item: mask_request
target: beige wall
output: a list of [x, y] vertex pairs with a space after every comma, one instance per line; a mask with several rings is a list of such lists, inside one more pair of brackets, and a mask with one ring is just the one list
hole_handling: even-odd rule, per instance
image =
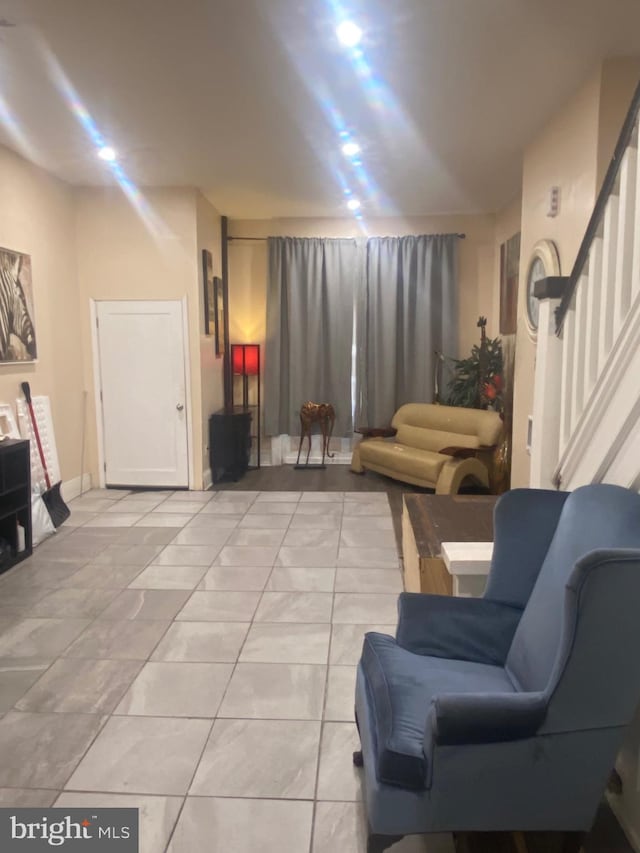
[[635, 90], [640, 81], [640, 57], [626, 57], [606, 60], [602, 65], [601, 76], [601, 89], [598, 134], [598, 151], [597, 186], [600, 187], [610, 162], [618, 136]]
[[74, 200], [71, 188], [24, 160], [16, 154], [0, 146], [0, 246], [31, 255], [38, 362], [34, 364], [0, 365], [0, 401], [14, 405], [16, 398], [21, 396], [20, 382], [29, 380], [33, 394], [44, 394], [50, 397], [62, 478], [68, 480], [80, 476], [83, 382], [80, 307], [76, 263]]
[[141, 217], [119, 189], [75, 189], [55, 179], [6, 148], [0, 147], [0, 227], [2, 245], [31, 255], [38, 354], [38, 363], [0, 366], [0, 402], [15, 403], [22, 381], [29, 380], [34, 394], [47, 394], [51, 401], [62, 479], [67, 481], [80, 476], [83, 414], [86, 418], [86, 445], [83, 469], [98, 483], [98, 460], [90, 308], [90, 299], [187, 299], [191, 406], [190, 441], [194, 466], [194, 485], [200, 489], [208, 463], [207, 423], [209, 415], [223, 404], [222, 360], [214, 357], [212, 337], [205, 337], [201, 253], [204, 247], [213, 253], [215, 274], [221, 274], [220, 216], [205, 198], [192, 189], [156, 190], [146, 193], [148, 219]]
[[[519, 194], [512, 202], [496, 214], [495, 223], [494, 268], [493, 288], [491, 296], [492, 300], [492, 315], [495, 324], [488, 328], [488, 333], [496, 337], [499, 333], [500, 296], [500, 248], [503, 243], [521, 231], [522, 217], [522, 198]], [[518, 291], [523, 284], [519, 283]]]
[[203, 435], [200, 330], [202, 326], [202, 294], [197, 247], [197, 215], [196, 192], [192, 189], [165, 189], [149, 191], [145, 196], [153, 215], [153, 224], [144, 220], [118, 188], [80, 189], [76, 194], [78, 261], [86, 382], [89, 392], [91, 421], [89, 455], [92, 475], [97, 483], [98, 464], [90, 317], [90, 300], [127, 299], [187, 299], [189, 338], [188, 342], [191, 398], [190, 442], [194, 467], [194, 486], [201, 489], [203, 476]]
[[198, 191], [196, 201], [196, 212], [199, 306], [199, 321], [198, 332], [200, 351], [201, 409], [200, 411], [202, 438], [202, 470], [206, 472], [209, 468], [208, 422], [210, 415], [224, 405], [223, 359], [215, 355], [215, 340], [213, 329], [208, 337], [204, 332], [204, 290], [202, 253], [205, 248], [212, 254], [214, 276], [221, 276], [221, 216], [205, 197]]

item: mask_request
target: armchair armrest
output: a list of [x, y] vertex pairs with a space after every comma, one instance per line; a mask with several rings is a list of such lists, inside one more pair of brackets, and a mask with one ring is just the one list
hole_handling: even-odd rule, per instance
[[496, 449], [496, 445], [489, 446], [481, 446], [474, 448], [459, 446], [448, 446], [438, 451], [441, 454], [460, 459], [474, 458], [478, 458], [480, 454], [490, 452]]
[[503, 665], [522, 612], [520, 608], [484, 599], [462, 598], [414, 593], [401, 593], [398, 604], [399, 616], [396, 639], [398, 645], [416, 654], [469, 661], [493, 665]]
[[524, 692], [499, 694], [444, 694], [434, 699], [430, 708], [426, 736], [439, 745], [472, 744], [516, 740], [534, 735], [544, 720], [547, 712], [547, 697], [541, 692]]

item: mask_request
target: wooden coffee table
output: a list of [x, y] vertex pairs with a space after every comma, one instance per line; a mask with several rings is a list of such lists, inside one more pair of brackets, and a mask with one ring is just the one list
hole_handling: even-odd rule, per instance
[[402, 545], [405, 589], [410, 592], [425, 592], [446, 595], [452, 595], [452, 577], [446, 567], [442, 557], [441, 546], [443, 542], [493, 542], [493, 510], [498, 497], [491, 495], [429, 495], [408, 493], [403, 496], [402, 533]]

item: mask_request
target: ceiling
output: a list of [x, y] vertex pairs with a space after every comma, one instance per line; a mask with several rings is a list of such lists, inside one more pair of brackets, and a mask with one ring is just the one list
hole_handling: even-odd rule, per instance
[[[633, 0], [417, 0], [0, 0], [0, 140], [73, 185], [113, 183], [112, 170], [97, 158], [89, 136], [92, 125], [118, 150], [123, 173], [139, 186], [197, 186], [221, 212], [233, 218], [345, 216], [345, 188], [362, 200], [364, 215], [494, 212], [518, 194], [523, 147], [605, 56], [640, 54], [640, 2]], [[364, 29], [361, 57], [339, 45], [334, 26], [345, 13]], [[353, 167], [340, 151], [339, 130], [350, 132], [362, 145], [362, 167]]]

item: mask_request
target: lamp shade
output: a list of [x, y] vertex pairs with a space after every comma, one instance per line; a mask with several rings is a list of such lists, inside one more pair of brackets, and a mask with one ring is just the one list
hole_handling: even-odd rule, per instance
[[246, 376], [251, 375], [257, 375], [259, 372], [259, 353], [260, 347], [256, 344], [231, 344], [233, 374], [238, 375]]

